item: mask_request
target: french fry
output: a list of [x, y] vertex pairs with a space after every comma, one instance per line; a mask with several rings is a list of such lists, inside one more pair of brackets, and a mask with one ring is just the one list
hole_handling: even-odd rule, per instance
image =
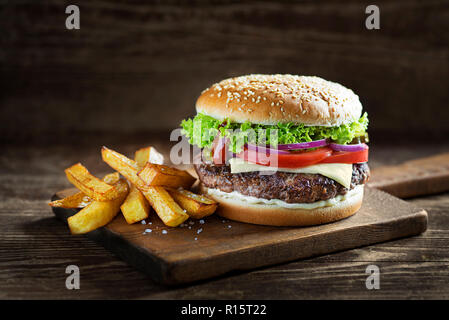
[[156, 187], [148, 186], [137, 176], [138, 166], [136, 162], [117, 152], [103, 146], [102, 151], [102, 157], [105, 162], [120, 173], [140, 191], [145, 197], [161, 219], [167, 226], [176, 226], [185, 221], [189, 217], [173, 199], [167, 191], [161, 187]]
[[97, 201], [107, 201], [116, 199], [119, 196], [117, 191], [114, 186], [108, 184], [89, 173], [89, 171], [80, 163], [78, 163], [66, 169], [65, 172], [68, 180], [76, 187], [82, 192], [89, 197]]
[[62, 199], [53, 201], [48, 204], [53, 207], [70, 208], [83, 208], [87, 206], [88, 204], [92, 202], [92, 199], [87, 196], [83, 193], [81, 192], [77, 192], [77, 193]]
[[200, 219], [210, 215], [214, 213], [217, 208], [218, 203], [211, 199], [205, 196], [196, 194], [187, 190], [181, 189], [168, 189], [167, 191], [180, 206], [187, 211], [187, 214], [191, 217], [196, 219]]
[[135, 152], [135, 156], [134, 158], [140, 168], [143, 168], [147, 162], [153, 163], [156, 164], [163, 164], [164, 160], [164, 159], [163, 155], [158, 152], [154, 147], [149, 146], [149, 147], [142, 148], [138, 150]]
[[94, 201], [80, 211], [76, 214], [68, 218], [68, 224], [72, 234], [83, 234], [92, 231], [109, 223], [116, 216], [120, 209], [121, 204], [127, 195], [129, 189], [128, 184], [125, 179], [120, 179], [114, 186], [115, 190], [117, 190], [118, 196], [116, 199], [109, 201]]
[[104, 176], [102, 180], [106, 183], [112, 185], [116, 184], [120, 179], [120, 174], [117, 172], [113, 172], [115, 173], [111, 173]]
[[181, 187], [184, 188], [190, 188], [195, 181], [195, 178], [186, 171], [173, 168], [167, 166], [149, 163], [146, 163], [145, 167], [141, 170], [138, 173], [139, 178], [143, 180], [147, 185], [154, 186], [161, 186], [175, 188]]
[[[83, 208], [92, 202], [92, 199], [87, 196], [83, 192], [79, 192], [62, 199], [53, 201], [48, 204], [53, 207], [72, 208]], [[119, 172], [108, 174], [103, 178], [103, 181], [109, 184], [114, 184], [118, 182], [119, 178]]]
[[130, 159], [123, 155], [115, 151], [103, 146], [101, 151], [102, 155], [102, 159], [110, 166], [121, 174], [132, 184], [137, 187], [141, 191], [146, 189], [147, 187], [143, 181], [136, 175], [139, 169], [138, 164], [134, 160]]
[[123, 215], [128, 224], [132, 224], [142, 220], [148, 218], [149, 214], [150, 207], [148, 202], [142, 193], [133, 185], [131, 185], [128, 195], [123, 203], [120, 208]]
[[[148, 218], [149, 214], [150, 207], [148, 202], [142, 193], [133, 185], [131, 185], [130, 191], [127, 197], [121, 207], [121, 210], [124, 217], [128, 224], [131, 224], [142, 220]], [[135, 161], [140, 170], [147, 162], [163, 164], [163, 156], [153, 147], [149, 146], [149, 147], [139, 149], [135, 153]]]
[[149, 187], [146, 191], [142, 191], [143, 194], [149, 202], [165, 225], [172, 227], [175, 227], [182, 223], [189, 218], [189, 216], [184, 209], [181, 208], [164, 188], [156, 186], [157, 187]]

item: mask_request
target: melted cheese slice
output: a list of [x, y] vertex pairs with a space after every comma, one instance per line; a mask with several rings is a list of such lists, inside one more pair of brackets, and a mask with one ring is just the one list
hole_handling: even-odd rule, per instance
[[260, 171], [263, 174], [275, 173], [277, 171], [295, 173], [320, 174], [334, 180], [348, 189], [350, 186], [352, 175], [352, 164], [334, 163], [318, 164], [301, 168], [277, 168], [264, 166], [247, 162], [238, 158], [232, 158], [230, 161], [231, 173], [236, 173]]

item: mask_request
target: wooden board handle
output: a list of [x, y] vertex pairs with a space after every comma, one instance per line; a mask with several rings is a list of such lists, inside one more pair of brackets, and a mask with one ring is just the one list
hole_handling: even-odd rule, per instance
[[400, 198], [406, 198], [443, 192], [449, 190], [449, 153], [442, 153], [434, 156], [408, 161], [399, 165], [378, 167], [372, 170], [371, 177], [368, 186], [382, 190]]

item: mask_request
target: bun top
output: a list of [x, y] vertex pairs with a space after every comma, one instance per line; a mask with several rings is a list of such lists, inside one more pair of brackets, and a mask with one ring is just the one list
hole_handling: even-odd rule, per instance
[[360, 118], [362, 111], [362, 106], [357, 95], [351, 90], [341, 85], [318, 77], [310, 76], [282, 75], [267, 75], [255, 74], [226, 79], [203, 91], [196, 103], [196, 111], [219, 119], [229, 118], [233, 122], [242, 123], [248, 121], [258, 124], [274, 125], [273, 124], [290, 122], [312, 126], [336, 126], [352, 122]]

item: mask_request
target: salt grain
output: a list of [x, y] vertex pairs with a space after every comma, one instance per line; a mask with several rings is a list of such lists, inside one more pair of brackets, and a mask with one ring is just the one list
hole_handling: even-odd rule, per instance
[[201, 224], [204, 224], [205, 223], [203, 219], [199, 220], [200, 225]]
[[162, 230], [162, 234], [167, 234], [167, 230]]
[[147, 223], [145, 222], [147, 221], [143, 220], [142, 219], [141, 224], [145, 225]]
[[152, 231], [152, 229], [145, 229], [145, 233], [151, 233]]
[[201, 233], [203, 229], [201, 228], [197, 230], [197, 234]]

